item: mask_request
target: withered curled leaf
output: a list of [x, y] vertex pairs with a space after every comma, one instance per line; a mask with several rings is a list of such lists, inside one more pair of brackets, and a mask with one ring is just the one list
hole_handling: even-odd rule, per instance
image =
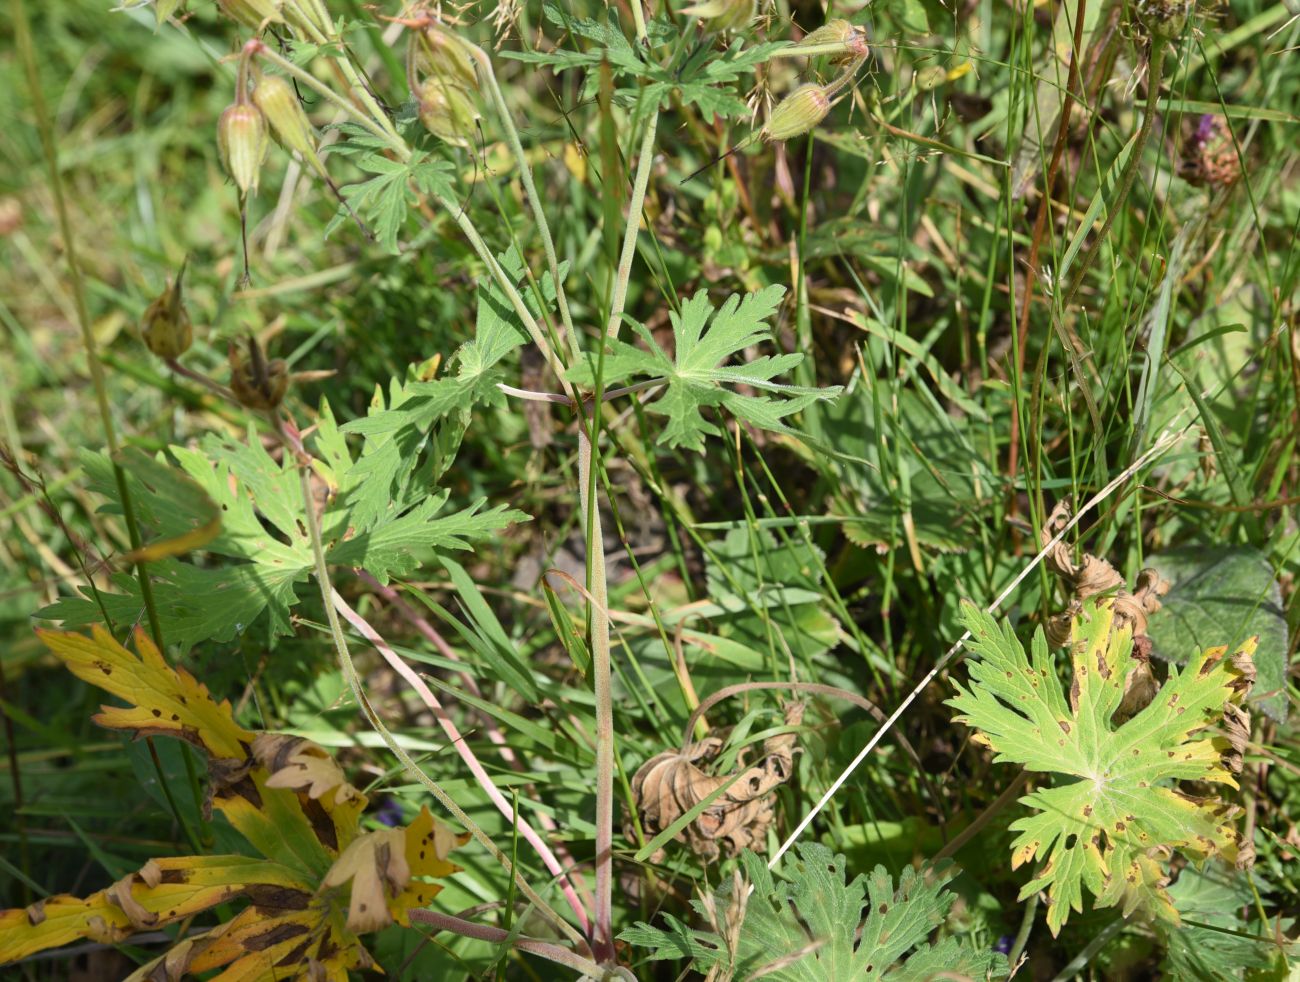
[[[1149, 616], [1161, 608], [1160, 597], [1169, 591], [1170, 585], [1154, 568], [1144, 568], [1138, 574], [1134, 591], [1128, 590], [1124, 579], [1107, 560], [1086, 553], [1078, 564], [1073, 563], [1070, 547], [1062, 540], [1054, 545], [1045, 558], [1045, 566], [1062, 581], [1069, 595], [1065, 609], [1051, 616], [1044, 627], [1048, 641], [1054, 648], [1070, 644], [1074, 624], [1083, 612], [1083, 601], [1099, 594], [1113, 593], [1114, 620], [1117, 628], [1129, 627], [1134, 641], [1134, 663], [1126, 678], [1123, 699], [1111, 720], [1117, 726], [1132, 718], [1150, 703], [1159, 687], [1150, 667], [1150, 643], [1146, 636]], [[1044, 549], [1068, 523], [1071, 516], [1071, 504], [1068, 497], [1057, 502], [1040, 532], [1040, 541]]]
[[[726, 789], [675, 837], [685, 842], [694, 853], [711, 862], [725, 849], [727, 855], [734, 855], [744, 849], [763, 851], [766, 833], [774, 817], [772, 792], [791, 777], [798, 736], [786, 732], [763, 742], [763, 757], [751, 766], [744, 766], [744, 756], [739, 757], [740, 769], [725, 775], [710, 775], [704, 768], [723, 751], [724, 740], [716, 735], [652, 757], [641, 766], [632, 779], [632, 791], [643, 830], [650, 836], [660, 833], [721, 787]], [[804, 703], [794, 702], [786, 705], [784, 719], [786, 726], [797, 726], [803, 721]]]

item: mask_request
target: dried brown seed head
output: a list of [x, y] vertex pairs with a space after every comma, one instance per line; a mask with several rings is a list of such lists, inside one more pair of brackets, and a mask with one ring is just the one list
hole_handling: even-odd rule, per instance
[[184, 262], [173, 284], [169, 283], [162, 293], [149, 304], [141, 321], [140, 332], [143, 342], [153, 354], [165, 359], [177, 358], [191, 347], [193, 336], [192, 321], [183, 300], [182, 281], [186, 266]]
[[274, 410], [282, 401], [288, 389], [289, 377], [286, 363], [281, 358], [267, 361], [255, 339], [248, 337], [246, 358], [232, 342], [228, 350], [228, 359], [231, 371], [230, 387], [238, 402], [247, 408], [263, 411]]

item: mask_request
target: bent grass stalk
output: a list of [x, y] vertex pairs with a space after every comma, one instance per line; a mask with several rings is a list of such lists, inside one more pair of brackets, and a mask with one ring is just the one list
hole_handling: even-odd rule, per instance
[[[510, 874], [519, 890], [549, 922], [581, 949], [586, 944], [585, 939], [541, 898], [495, 843], [433, 779], [428, 776], [401, 746], [373, 708], [363, 690], [333, 601], [334, 593], [324, 553], [320, 525], [310, 484], [310, 458], [298, 445], [295, 449], [299, 455], [300, 485], [306, 523], [312, 548], [316, 578], [340, 668], [357, 704], [385, 744], [414, 778], [427, 788], [453, 816]], [[276, 429], [283, 435], [283, 426]], [[285, 440], [291, 447], [294, 441]]]
[[420, 676], [407, 665], [376, 630], [331, 587], [332, 601], [335, 607], [380, 653], [385, 660], [416, 692], [437, 720], [452, 746], [493, 803], [537, 852], [543, 863], [558, 880], [562, 891], [584, 930], [590, 930], [587, 912], [566, 872], [548, 845], [500, 792], [441, 703]]

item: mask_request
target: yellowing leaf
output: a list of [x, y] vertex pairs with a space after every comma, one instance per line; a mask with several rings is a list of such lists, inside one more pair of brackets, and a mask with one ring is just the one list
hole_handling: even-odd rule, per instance
[[209, 802], [268, 860], [239, 855], [159, 858], [85, 899], [60, 894], [27, 908], [0, 911], [0, 964], [81, 939], [117, 944], [138, 930], [153, 930], [238, 898], [250, 904], [231, 921], [187, 938], [130, 976], [131, 982], [173, 982], [189, 974], [221, 969], [215, 982], [283, 982], [290, 979], [347, 981], [349, 969], [374, 967], [357, 934], [397, 922], [409, 926], [409, 909], [427, 904], [441, 888], [428, 880], [457, 871], [445, 856], [468, 839], [438, 824], [426, 807], [410, 827], [360, 834], [359, 820], [367, 801], [323, 748], [295, 736], [247, 731], [235, 723], [228, 701], [217, 702], [187, 671], [171, 667], [148, 638], [137, 632], [138, 658], [97, 626], [90, 637], [58, 631], [40, 631], [44, 643], [78, 676], [128, 701], [129, 707], [106, 707], [95, 719], [109, 728], [182, 738], [208, 753]]
[[102, 726], [133, 732], [136, 736], [167, 735], [183, 738], [216, 757], [244, 757], [255, 734], [235, 724], [229, 701], [215, 702], [205, 687], [184, 669], [170, 666], [143, 629], [134, 632], [138, 658], [116, 641], [104, 627], [95, 624], [90, 638], [77, 633], [42, 629], [36, 631], [43, 642], [76, 676], [130, 703], [130, 708], [106, 707], [93, 719]]
[[1034, 636], [1031, 661], [1011, 630], [967, 604], [962, 616], [972, 634], [969, 690], [957, 685], [958, 695], [948, 703], [962, 712], [956, 719], [980, 730], [999, 761], [1021, 763], [1027, 770], [1058, 774], [1057, 782], [1020, 799], [1033, 812], [1010, 826], [1021, 834], [1012, 844], [1012, 868], [1036, 860], [1043, 863], [1021, 891], [1021, 899], [1047, 889], [1049, 929], [1056, 935], [1072, 910], [1081, 911], [1084, 886], [1100, 907], [1120, 905], [1126, 915], [1137, 908], [1176, 924], [1179, 916], [1166, 891], [1168, 856], [1175, 849], [1197, 862], [1216, 855], [1231, 861], [1237, 855], [1238, 835], [1231, 822], [1233, 808], [1218, 798], [1194, 798], [1174, 782], [1187, 781], [1237, 786], [1221, 755], [1230, 749], [1225, 737], [1193, 736], [1222, 723], [1225, 709], [1243, 699], [1252, 675], [1253, 640], [1228, 659], [1222, 647], [1194, 653], [1181, 673], [1173, 670], [1146, 707], [1117, 725], [1116, 712], [1124, 698], [1126, 678], [1137, 666], [1129, 627], [1117, 628], [1111, 599], [1086, 601], [1071, 638], [1073, 678], [1067, 703], [1041, 628]]
[[376, 930], [395, 922], [408, 926], [410, 908], [426, 905], [441, 889], [440, 885], [425, 882], [415, 877], [445, 877], [459, 868], [445, 859], [450, 850], [468, 841], [468, 836], [458, 836], [436, 821], [425, 806], [415, 821], [405, 829], [380, 830], [361, 836], [346, 849], [321, 883], [326, 889], [352, 882], [347, 926], [350, 930], [361, 932]]
[[67, 895], [54, 896], [29, 907], [0, 911], [0, 963], [21, 959], [33, 953], [83, 938], [110, 944], [119, 942], [138, 930], [167, 925], [244, 894], [283, 895], [283, 890], [305, 892], [308, 898], [313, 888], [280, 864], [236, 855], [153, 859], [139, 871], [83, 899]]

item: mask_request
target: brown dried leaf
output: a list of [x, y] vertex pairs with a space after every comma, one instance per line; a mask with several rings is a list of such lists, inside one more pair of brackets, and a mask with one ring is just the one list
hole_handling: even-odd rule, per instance
[[[1073, 562], [1070, 547], [1063, 541], [1055, 544], [1044, 559], [1044, 565], [1064, 582], [1069, 596], [1066, 609], [1048, 619], [1045, 632], [1050, 644], [1058, 647], [1069, 643], [1070, 625], [1082, 609], [1080, 602], [1092, 596], [1114, 592], [1115, 625], [1131, 627], [1134, 639], [1145, 637], [1149, 615], [1161, 608], [1160, 597], [1169, 591], [1170, 585], [1155, 569], [1145, 568], [1139, 572], [1134, 592], [1127, 591], [1124, 579], [1108, 561], [1086, 553], [1078, 565]], [[1065, 528], [1071, 518], [1071, 503], [1069, 497], [1059, 500], [1040, 531], [1040, 542], [1044, 548]]]
[[[771, 793], [793, 775], [793, 757], [797, 749], [797, 734], [787, 733], [768, 738], [763, 745], [763, 759], [738, 773], [716, 776], [709, 774], [701, 767], [719, 756], [725, 742], [715, 735], [688, 745], [682, 751], [666, 751], [643, 763], [632, 779], [632, 790], [642, 827], [651, 837], [661, 832], [720, 788], [727, 788], [676, 837], [702, 858], [711, 861], [718, 857], [723, 847], [730, 856], [746, 848], [761, 851], [774, 815]], [[785, 708], [785, 725], [798, 726], [803, 718], [804, 704], [796, 701]]]

